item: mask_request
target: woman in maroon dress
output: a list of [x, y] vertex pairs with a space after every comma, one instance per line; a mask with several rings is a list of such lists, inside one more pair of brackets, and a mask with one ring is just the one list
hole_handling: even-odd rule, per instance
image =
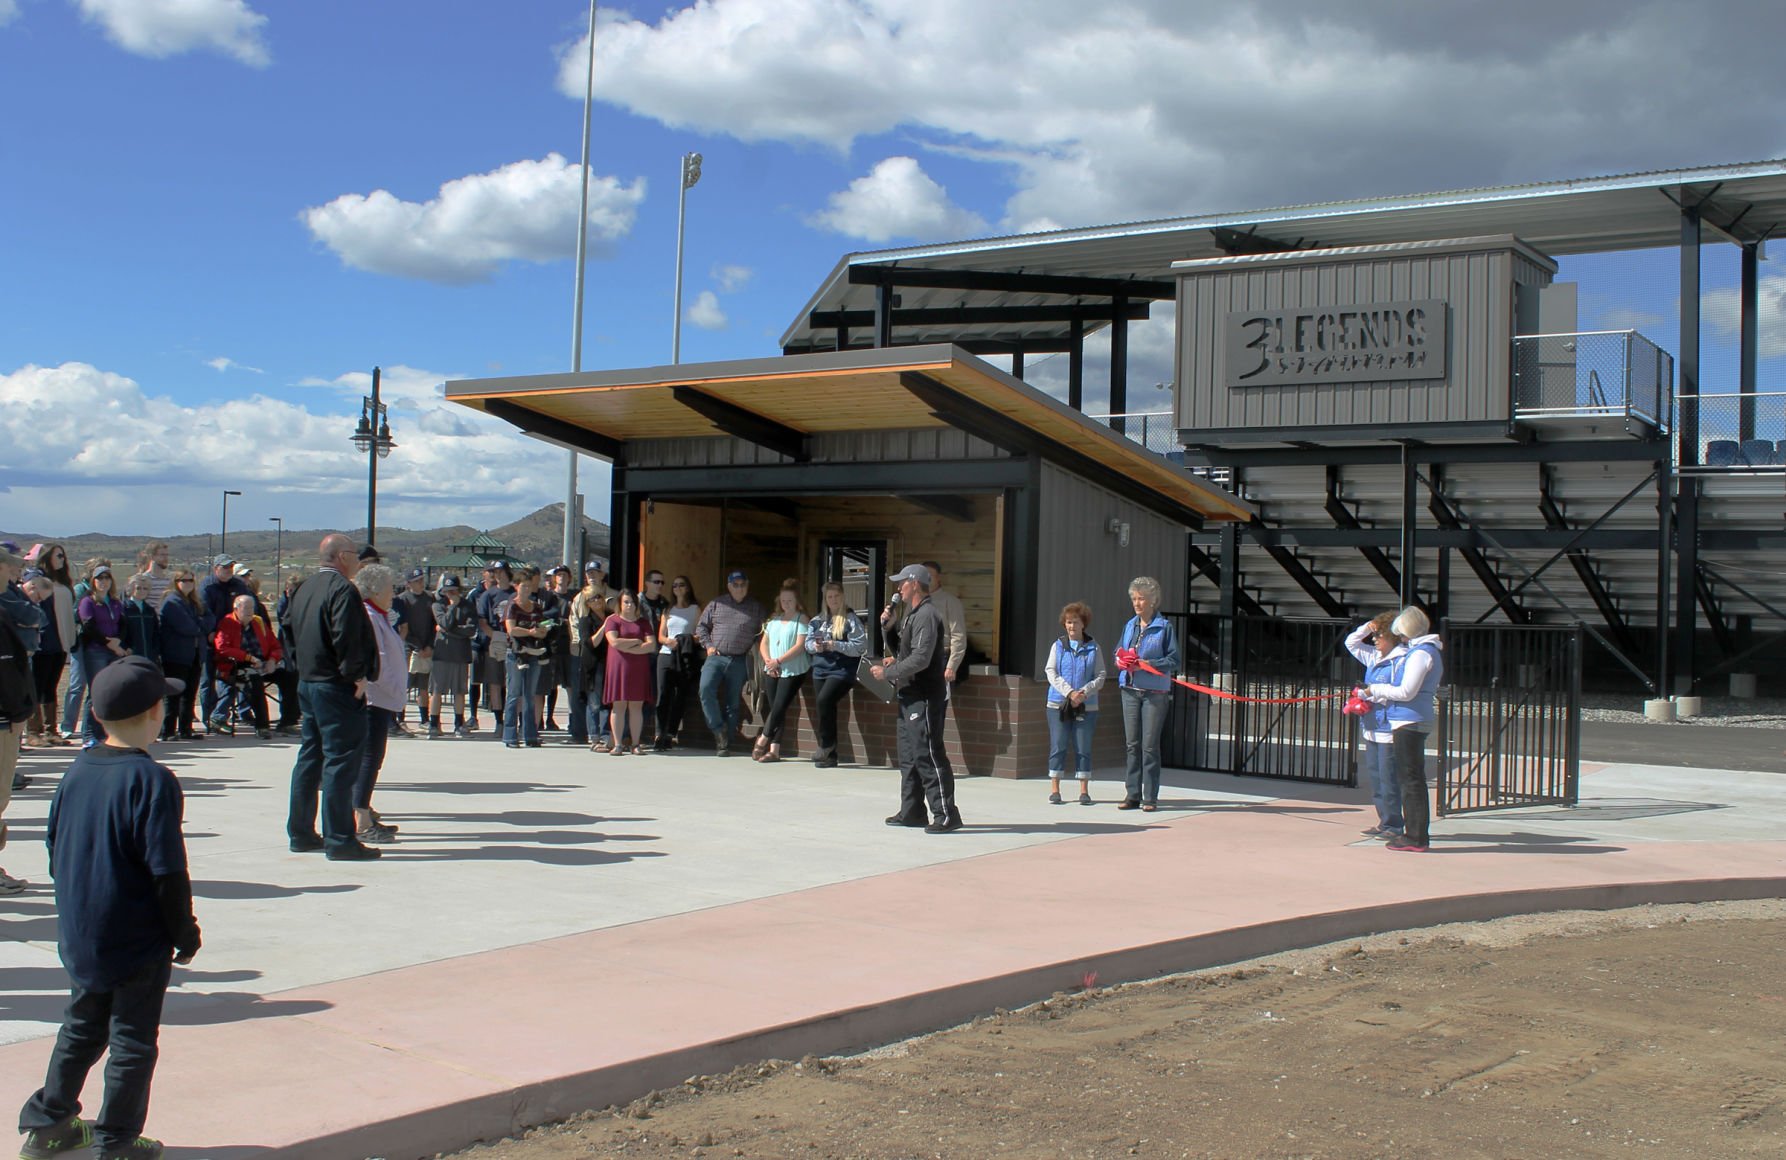
[[[604, 700], [612, 704], [611, 733], [613, 740], [610, 752], [617, 755], [627, 752], [639, 754], [643, 722], [643, 704], [652, 703], [651, 670], [658, 647], [635, 592], [629, 588], [618, 593], [618, 610], [604, 621], [600, 631], [608, 643]], [[621, 739], [629, 734], [633, 741], [630, 751], [622, 748]]]

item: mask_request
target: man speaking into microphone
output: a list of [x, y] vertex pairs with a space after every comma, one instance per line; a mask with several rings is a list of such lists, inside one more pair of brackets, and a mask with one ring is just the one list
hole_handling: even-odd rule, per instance
[[[948, 656], [943, 618], [929, 598], [930, 571], [921, 564], [910, 564], [888, 579], [896, 584], [905, 614], [899, 619], [897, 654], [870, 668], [873, 676], [895, 685], [898, 714], [897, 748], [901, 774], [900, 811], [886, 819], [888, 826], [923, 826], [926, 833], [939, 834], [961, 829], [963, 822], [954, 802], [953, 774], [946, 759], [941, 759], [948, 686], [945, 678]], [[924, 819], [928, 803], [930, 822]]]

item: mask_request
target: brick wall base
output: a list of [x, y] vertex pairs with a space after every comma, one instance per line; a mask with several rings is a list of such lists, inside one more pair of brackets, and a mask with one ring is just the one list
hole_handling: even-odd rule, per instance
[[[945, 728], [945, 746], [957, 776], [1047, 777], [1049, 742], [1045, 683], [1021, 677], [975, 675], [954, 687]], [[890, 768], [897, 766], [896, 709], [857, 686], [837, 704], [840, 762]], [[1105, 690], [1093, 738], [1093, 772], [1120, 773], [1125, 760], [1119, 700], [1113, 688]], [[783, 731], [782, 750], [784, 758], [810, 759], [818, 747], [814, 731], [815, 695], [810, 679], [802, 687], [797, 718]], [[690, 708], [683, 733], [685, 741], [695, 745], [712, 743], [697, 705]], [[1072, 757], [1068, 755], [1067, 776], [1073, 776]]]

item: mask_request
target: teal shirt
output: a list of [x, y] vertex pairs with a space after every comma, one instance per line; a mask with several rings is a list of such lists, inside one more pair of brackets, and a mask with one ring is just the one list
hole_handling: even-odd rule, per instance
[[[804, 620], [798, 619], [788, 620], [772, 619], [765, 624], [764, 631], [768, 652], [771, 657], [778, 657], [794, 647], [795, 643], [807, 634], [808, 626]], [[811, 662], [809, 654], [802, 649], [797, 654], [783, 662], [780, 672], [781, 677], [794, 677], [804, 675], [809, 671]]]

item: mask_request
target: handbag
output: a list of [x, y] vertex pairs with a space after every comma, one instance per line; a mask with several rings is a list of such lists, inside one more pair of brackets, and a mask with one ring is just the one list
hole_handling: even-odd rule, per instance
[[420, 651], [413, 651], [409, 654], [408, 663], [408, 672], [413, 675], [425, 675], [431, 673], [432, 665], [432, 657], [423, 655]]

